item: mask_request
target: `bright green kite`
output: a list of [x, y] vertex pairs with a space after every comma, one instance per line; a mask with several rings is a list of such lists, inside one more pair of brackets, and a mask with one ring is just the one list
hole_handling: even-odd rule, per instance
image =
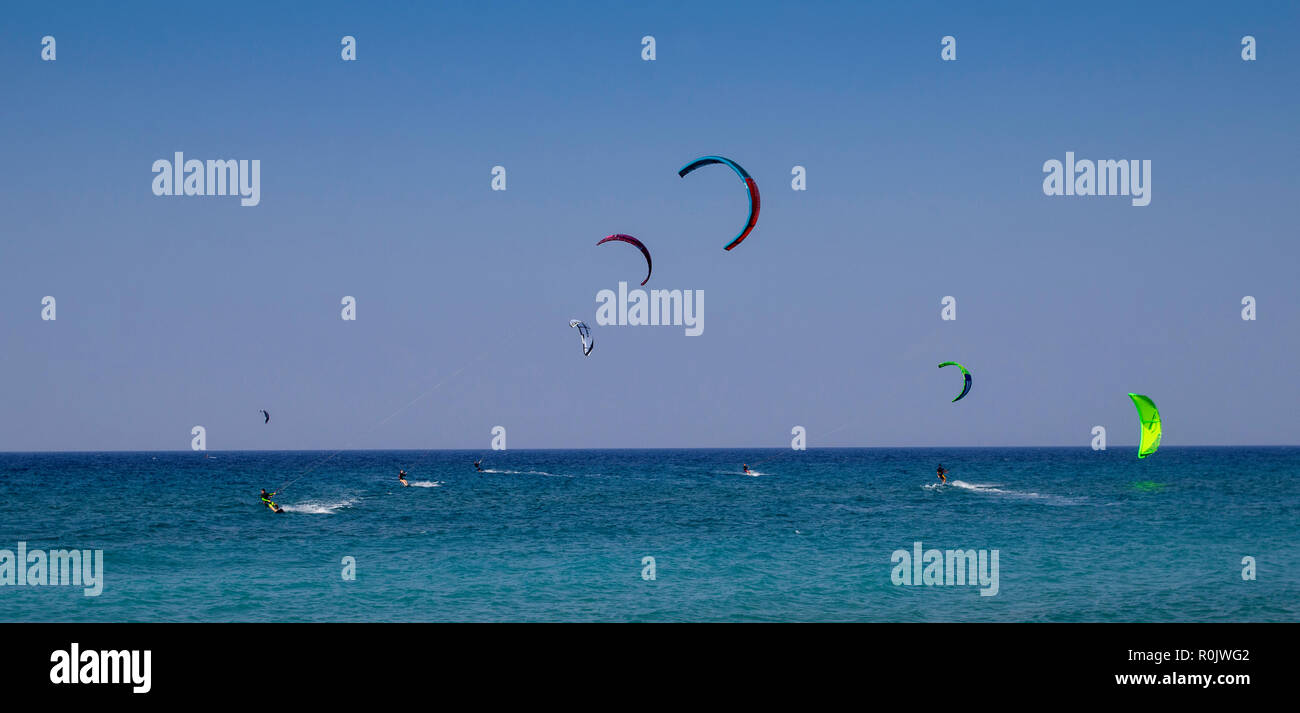
[[1143, 458], [1156, 452], [1161, 440], [1162, 430], [1160, 415], [1156, 406], [1150, 397], [1140, 394], [1130, 393], [1129, 395], [1137, 409], [1141, 424], [1141, 437], [1138, 458]]
[[958, 401], [965, 397], [970, 391], [972, 384], [972, 375], [965, 367], [958, 363], [949, 361], [938, 364], [939, 368], [943, 368], [949, 366], [958, 366], [964, 377], [963, 389], [957, 397], [952, 400], [952, 402]]

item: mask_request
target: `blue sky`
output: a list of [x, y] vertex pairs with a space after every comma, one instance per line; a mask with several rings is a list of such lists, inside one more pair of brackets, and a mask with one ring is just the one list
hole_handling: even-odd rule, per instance
[[[1130, 390], [1150, 394], [1163, 411], [1167, 445], [1300, 443], [1300, 383], [1289, 365], [1300, 346], [1296, 213], [1300, 6], [1292, 2], [971, 6], [967, 3], [482, 3], [365, 6], [352, 3], [238, 3], [180, 9], [169, 3], [8, 5], [0, 31], [4, 177], [0, 179], [0, 450], [188, 449], [192, 425], [206, 426], [209, 449], [486, 448], [493, 425], [507, 427], [510, 448], [785, 446], [793, 425], [807, 427], [810, 446], [1087, 445], [1093, 425], [1106, 425], [1112, 448], [1138, 440]], [[694, 338], [673, 327], [595, 327], [596, 293], [645, 276], [635, 249], [594, 243], [616, 231], [641, 237], [656, 260], [650, 288], [704, 290], [706, 332]], [[179, 151], [191, 158], [260, 159], [262, 204], [241, 208], [237, 199], [154, 197], [150, 165]], [[1134, 208], [1125, 197], [1044, 197], [1042, 163], [1070, 151], [1081, 158], [1152, 160], [1152, 204]], [[748, 168], [763, 192], [762, 216], [751, 237], [730, 253], [721, 249], [743, 221], [744, 193], [733, 173], [716, 166], [679, 179], [676, 169], [701, 154], [727, 155]], [[971, 395], [952, 405], [961, 377], [935, 365], [959, 360], [975, 374]], [[584, 360], [569, 318], [592, 323], [598, 347]], [[358, 62], [339, 60], [341, 36], [358, 38]], [[58, 61], [39, 61], [41, 36], [57, 38]], [[939, 61], [942, 36], [957, 37], [958, 61]], [[1257, 37], [1259, 60], [1241, 61], [1240, 37]], [[339, 319], [344, 294], [358, 298], [358, 321]], [[958, 320], [940, 321], [940, 298], [957, 297]], [[490, 191], [492, 166], [508, 169], [508, 191]], [[42, 296], [58, 299], [58, 320], [40, 320]], [[807, 191], [790, 190], [793, 165], [807, 167]], [[1258, 320], [1239, 318], [1244, 294], [1258, 299]], [[657, 60], [641, 61], [641, 36], [657, 38]]]

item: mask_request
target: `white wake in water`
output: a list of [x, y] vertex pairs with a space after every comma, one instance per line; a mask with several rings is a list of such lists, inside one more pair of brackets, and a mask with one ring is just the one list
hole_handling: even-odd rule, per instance
[[947, 485], [940, 483], [933, 483], [921, 486], [924, 490], [942, 491], [948, 488], [989, 495], [1015, 498], [1040, 500], [1053, 504], [1078, 504], [1082, 499], [1049, 494], [1042, 494], [1035, 492], [1023, 492], [1003, 489], [1002, 484], [974, 484], [955, 479], [948, 481]]
[[431, 488], [443, 486], [443, 481], [412, 481], [408, 483], [410, 487], [418, 487]]
[[280, 503], [283, 510], [290, 513], [315, 514], [333, 514], [354, 504], [355, 501], [350, 499], [335, 501], [307, 501], [297, 504], [288, 504]]
[[573, 477], [565, 474], [555, 474], [543, 471], [528, 471], [506, 470], [484, 469], [479, 473], [490, 474], [528, 475], [539, 475], [551, 477]]
[[976, 492], [997, 493], [1005, 494], [1009, 492], [1001, 489], [1001, 484], [972, 484], [959, 480], [950, 480], [949, 485], [956, 488], [964, 489]]

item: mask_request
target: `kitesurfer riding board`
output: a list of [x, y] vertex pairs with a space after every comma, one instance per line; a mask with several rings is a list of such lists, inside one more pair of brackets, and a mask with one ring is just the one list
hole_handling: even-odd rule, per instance
[[940, 479], [941, 483], [946, 485], [947, 480], [946, 475], [948, 471], [944, 469], [942, 465], [939, 465], [937, 469], [937, 477]]
[[279, 506], [274, 502], [270, 498], [277, 494], [275, 493], [269, 493], [263, 488], [261, 491], [261, 501], [267, 505], [273, 512], [278, 513], [284, 512], [282, 507]]
[[404, 488], [410, 486], [406, 479], [407, 473], [403, 470], [399, 470], [399, 481]]

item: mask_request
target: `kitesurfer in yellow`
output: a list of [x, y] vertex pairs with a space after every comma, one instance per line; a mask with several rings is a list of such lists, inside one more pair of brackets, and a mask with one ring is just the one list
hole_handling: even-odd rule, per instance
[[942, 465], [939, 465], [937, 469], [937, 476], [941, 481], [942, 484], [946, 484], [947, 481], [946, 474], [948, 471], [944, 469]]
[[406, 479], [407, 475], [404, 470], [399, 469], [399, 482], [405, 487], [410, 486]]
[[283, 509], [270, 499], [277, 494], [275, 493], [269, 493], [263, 488], [260, 495], [261, 501], [267, 505], [273, 512], [281, 512]]

